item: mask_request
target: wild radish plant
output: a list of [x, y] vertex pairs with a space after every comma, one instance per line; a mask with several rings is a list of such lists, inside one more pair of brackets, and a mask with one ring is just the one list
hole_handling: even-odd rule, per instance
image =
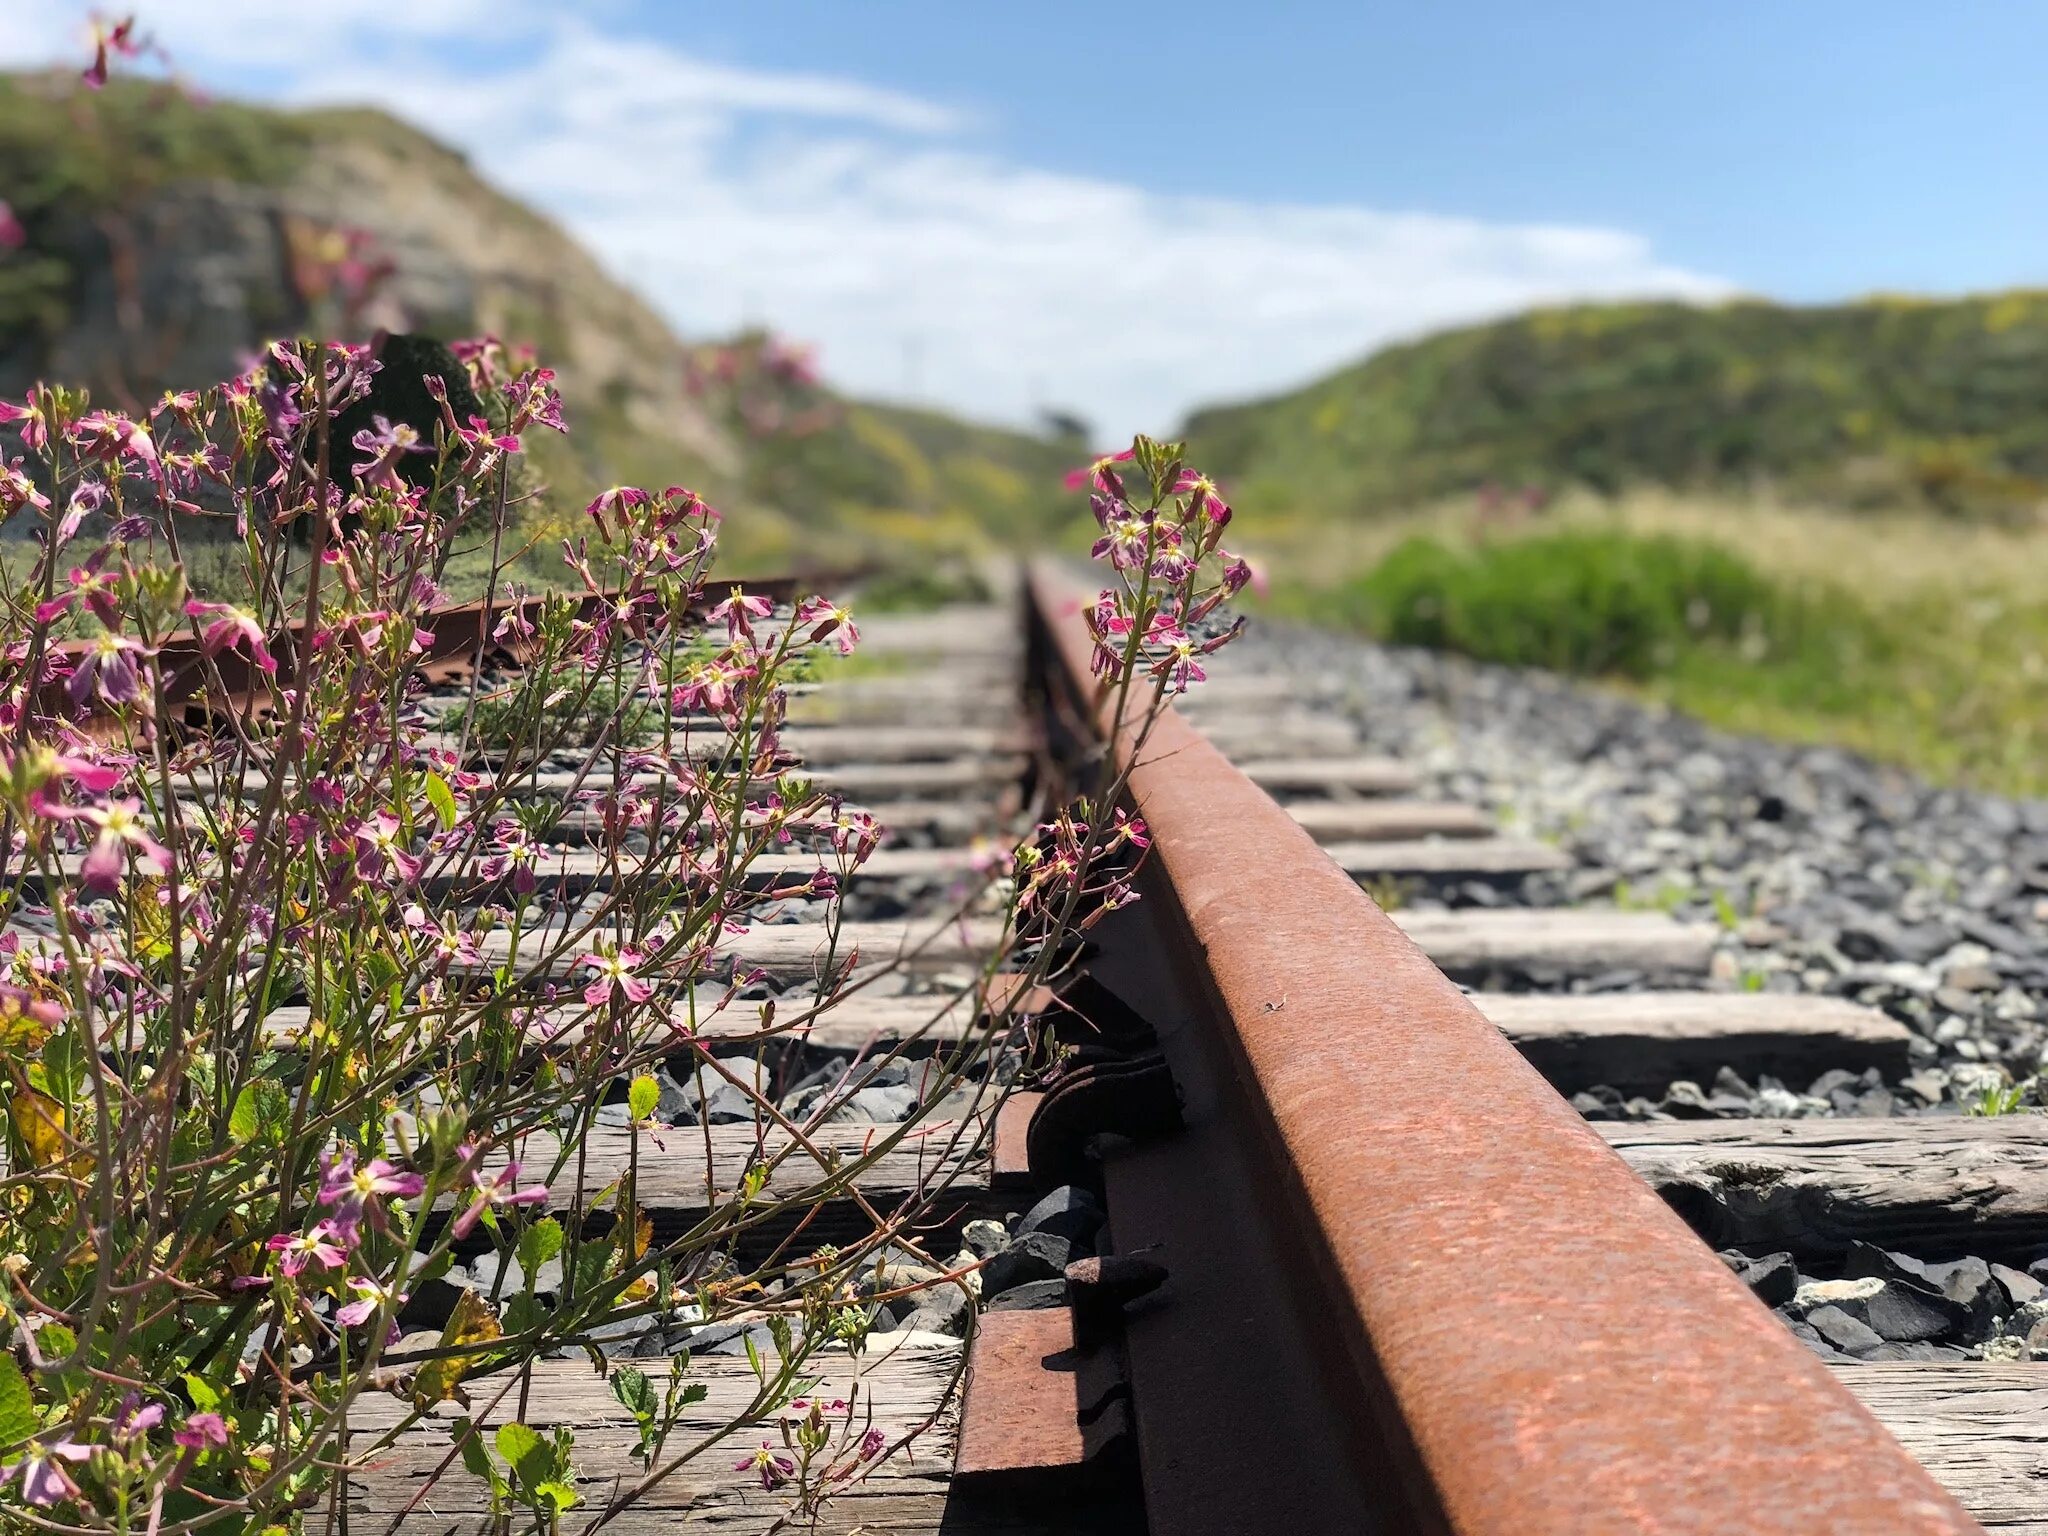
[[[382, 366], [375, 348], [286, 342], [220, 389], [171, 396], [137, 419], [51, 386], [1, 406], [0, 512], [18, 535], [0, 543], [0, 1065], [8, 1138], [0, 1191], [0, 1511], [20, 1530], [255, 1530], [337, 1514], [345, 1479], [444, 1399], [469, 1403], [448, 1456], [546, 1526], [579, 1502], [571, 1441], [523, 1423], [533, 1361], [619, 1324], [765, 1318], [772, 1349], [754, 1350], [760, 1393], [718, 1430], [673, 1447], [675, 1413], [648, 1394], [645, 1475], [611, 1500], [619, 1508], [717, 1444], [764, 1424], [782, 1433], [819, 1350], [859, 1344], [889, 1283], [874, 1255], [908, 1238], [916, 1198], [847, 1249], [737, 1264], [739, 1241], [788, 1208], [854, 1195], [862, 1172], [912, 1134], [964, 1149], [980, 1122], [885, 1125], [856, 1153], [822, 1149], [815, 1127], [866, 1080], [858, 1069], [799, 1122], [729, 1050], [792, 1036], [873, 971], [839, 948], [840, 890], [878, 841], [873, 820], [801, 779], [783, 748], [786, 680], [806, 656], [855, 644], [853, 616], [819, 597], [788, 608], [710, 579], [719, 515], [685, 489], [607, 491], [565, 554], [566, 589], [527, 599], [501, 582], [515, 556], [511, 466], [530, 434], [564, 426], [552, 376], [485, 341], [455, 348], [463, 378], [422, 377], [435, 399], [473, 391], [480, 413], [332, 431]], [[1228, 508], [1165, 449], [1140, 440], [1137, 498], [1109, 462], [1093, 471], [1112, 581], [1091, 612], [1103, 686], [1161, 705], [1227, 637], [1217, 607], [1244, 579], [1217, 545]], [[1019, 858], [995, 965], [1045, 980], [1064, 930], [1124, 901], [1141, 824], [1082, 804]], [[887, 1448], [871, 1429], [810, 1412], [754, 1469], [809, 1507]], [[814, 994], [776, 1006], [742, 999], [764, 979], [731, 957], [750, 923], [788, 903], [819, 903]], [[479, 632], [463, 708], [429, 708], [440, 583], [459, 552], [483, 552], [488, 640]], [[661, 1075], [734, 1089], [753, 1113], [759, 1149], [735, 1182], [715, 1169], [709, 1134], [663, 1125]], [[658, 1235], [641, 1196], [654, 1161], [699, 1170], [707, 1208], [687, 1231]], [[196, 541], [235, 551], [240, 590], [196, 598], [181, 573]], [[1004, 1014], [941, 1061], [934, 1097], [968, 1077], [1010, 1025]], [[578, 885], [558, 878], [571, 855], [542, 838], [564, 803], [585, 835]], [[408, 1299], [451, 1278], [462, 1283], [441, 1327], [413, 1327]], [[406, 1410], [351, 1427], [366, 1393], [396, 1395]], [[502, 651], [525, 665], [498, 687], [479, 663]], [[765, 853], [811, 854], [773, 878], [752, 873]]]
[[[280, 342], [238, 379], [122, 414], [55, 385], [0, 405], [0, 1319], [0, 1522], [10, 1530], [183, 1532], [341, 1529], [348, 1472], [374, 1463], [444, 1401], [461, 1404], [444, 1459], [394, 1527], [459, 1463], [501, 1517], [552, 1530], [585, 1501], [572, 1433], [529, 1423], [536, 1360], [646, 1330], [752, 1319], [750, 1399], [705, 1430], [686, 1354], [662, 1379], [612, 1363], [611, 1389], [638, 1428], [637, 1474], [610, 1486], [592, 1528], [710, 1453], [809, 1515], [892, 1448], [858, 1383], [827, 1399], [812, 1390], [823, 1360], [861, 1349], [880, 1303], [926, 1281], [895, 1261], [987, 1115], [921, 1112], [845, 1151], [818, 1132], [901, 1049], [865, 1053], [799, 1118], [744, 1053], [790, 1040], [889, 966], [841, 946], [841, 892], [881, 836], [873, 819], [806, 781], [783, 747], [788, 682], [858, 641], [853, 615], [818, 596], [787, 606], [711, 579], [719, 515], [688, 490], [615, 488], [592, 501], [554, 589], [529, 597], [506, 584], [521, 558], [522, 455], [533, 434], [566, 429], [552, 373], [483, 340], [442, 353], [397, 339], [368, 346]], [[1249, 576], [1219, 545], [1229, 507], [1168, 448], [1143, 440], [1087, 472], [1112, 579], [1091, 610], [1100, 685], [1127, 703], [1113, 728], [1140, 734], [1230, 634], [1219, 607]], [[1146, 837], [1112, 776], [960, 905], [999, 914], [1000, 936], [972, 992], [998, 1001], [925, 1075], [927, 1106], [970, 1084], [983, 1111], [1002, 1090], [988, 1064], [1019, 1030], [996, 970], [1054, 980], [1065, 934], [1126, 901]], [[817, 388], [805, 357], [762, 340], [712, 378], [758, 435], [802, 431]], [[817, 954], [807, 988], [763, 1001], [765, 978], [734, 958], [750, 925], [808, 907]], [[736, 1169], [663, 1107], [678, 1085], [739, 1097], [755, 1150]], [[459, 701], [439, 679], [451, 645], [433, 636], [455, 569], [479, 570], [484, 608]], [[763, 1229], [834, 1199], [864, 1204], [868, 1236], [801, 1255]], [[935, 1172], [895, 1208], [863, 1203], [861, 1174], [914, 1136]], [[150, 47], [125, 20], [101, 26], [86, 85]], [[645, 1192], [656, 1181], [702, 1189], [686, 1230], [658, 1231]], [[387, 368], [433, 404], [400, 420], [366, 405]]]

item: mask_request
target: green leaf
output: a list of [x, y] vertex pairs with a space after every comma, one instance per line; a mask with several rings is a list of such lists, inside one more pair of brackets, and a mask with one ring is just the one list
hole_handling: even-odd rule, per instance
[[210, 1382], [195, 1374], [187, 1373], [184, 1378], [185, 1387], [196, 1412], [217, 1412], [223, 1399], [221, 1392]]
[[[581, 1295], [595, 1288], [603, 1281], [616, 1256], [612, 1241], [593, 1241], [585, 1238], [576, 1251], [573, 1267], [574, 1294]], [[630, 1230], [626, 1223], [619, 1223], [614, 1233], [622, 1234]]]
[[685, 1407], [707, 1400], [709, 1391], [708, 1384], [699, 1382], [685, 1386], [677, 1401], [677, 1407]]
[[546, 1217], [530, 1225], [520, 1234], [515, 1251], [516, 1260], [530, 1282], [541, 1267], [561, 1251], [564, 1241], [563, 1229], [556, 1218]]
[[499, 1457], [524, 1481], [529, 1462], [534, 1458], [545, 1456], [552, 1462], [552, 1451], [537, 1431], [522, 1423], [513, 1422], [500, 1427], [496, 1434], [496, 1446]]
[[0, 1352], [0, 1444], [11, 1444], [34, 1436], [40, 1425], [28, 1383], [11, 1353]]
[[538, 1300], [530, 1291], [523, 1291], [506, 1302], [502, 1321], [505, 1331], [515, 1335], [527, 1333], [539, 1327], [545, 1320], [547, 1313]]
[[549, 1512], [558, 1515], [576, 1506], [580, 1498], [573, 1488], [565, 1482], [552, 1479], [539, 1484], [534, 1491], [535, 1507], [549, 1506]]
[[459, 814], [455, 797], [451, 788], [437, 772], [430, 770], [425, 774], [425, 789], [426, 797], [438, 816], [444, 830], [452, 829], [455, 825]]
[[237, 1097], [230, 1116], [230, 1134], [236, 1142], [246, 1145], [273, 1143], [279, 1140], [288, 1121], [291, 1101], [289, 1092], [282, 1083], [269, 1078], [258, 1078], [244, 1087]]
[[633, 1120], [645, 1120], [651, 1117], [658, 1105], [660, 1092], [658, 1081], [651, 1075], [643, 1074], [633, 1079], [629, 1089], [629, 1109]]
[[454, 1431], [459, 1441], [461, 1458], [466, 1469], [491, 1487], [494, 1498], [502, 1500], [509, 1491], [504, 1479], [491, 1460], [480, 1433], [476, 1431], [471, 1420], [465, 1417], [454, 1420]]
[[611, 1376], [610, 1385], [614, 1397], [640, 1421], [650, 1420], [656, 1411], [656, 1398], [652, 1384], [644, 1372], [634, 1367], [621, 1367]]

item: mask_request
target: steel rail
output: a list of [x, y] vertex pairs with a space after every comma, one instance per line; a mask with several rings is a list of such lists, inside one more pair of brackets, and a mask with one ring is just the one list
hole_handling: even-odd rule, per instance
[[[1948, 1533], [1981, 1528], [1686, 1227], [1290, 817], [1174, 711], [1166, 712], [1130, 770], [1130, 797], [1152, 832], [1150, 920], [1179, 960], [1167, 980], [1197, 998], [1191, 1021], [1161, 1036], [1186, 1103], [1183, 1136], [1108, 1158], [1104, 1168], [1115, 1248], [1162, 1256], [1173, 1277], [1154, 1310], [1131, 1309], [1125, 1348], [1151, 1532], [1284, 1530], [1311, 1510], [1323, 1528], [1366, 1526], [1478, 1536], [1603, 1536], [1607, 1533]], [[1029, 578], [1039, 646], [1069, 698], [1083, 700], [1106, 739], [1110, 704], [1093, 685], [1079, 593], [1044, 566]], [[1213, 1231], [1215, 1210], [1245, 1209], [1288, 1272], [1275, 1291], [1238, 1297], [1239, 1277], [1204, 1286], [1204, 1267], [1234, 1265], [1261, 1233]], [[1249, 1339], [1316, 1359], [1264, 1372]], [[1182, 1142], [1209, 1149], [1213, 1166], [1189, 1163]]]
[[[515, 614], [532, 623], [557, 593], [545, 592], [516, 599], [507, 597], [441, 605], [418, 614], [430, 637], [420, 668], [429, 682], [444, 683], [464, 677], [475, 658], [504, 659], [522, 665], [534, 652], [530, 643], [494, 641], [491, 634], [500, 621]], [[224, 701], [239, 707], [291, 682], [292, 660], [306, 629], [302, 620], [285, 627], [295, 644], [276, 647], [277, 673], [267, 675], [238, 650], [222, 650], [211, 661], [224, 687]], [[156, 649], [166, 702], [177, 707], [205, 697], [209, 689], [203, 649], [190, 633], [182, 631], [169, 637]], [[784, 605], [803, 592], [820, 591], [856, 578], [861, 572], [842, 571], [817, 575], [782, 575], [707, 581], [698, 606], [704, 607], [720, 599], [728, 588], [738, 586]], [[63, 678], [92, 651], [93, 641], [68, 641], [52, 648], [51, 661], [63, 674], [41, 685], [43, 706], [52, 713], [68, 713]], [[580, 594], [577, 617], [587, 620], [622, 594], [620, 588]]]

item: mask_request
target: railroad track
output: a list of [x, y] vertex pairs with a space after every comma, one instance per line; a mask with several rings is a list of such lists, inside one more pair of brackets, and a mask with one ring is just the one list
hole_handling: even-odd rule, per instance
[[[865, 1354], [827, 1369], [818, 1396], [858, 1387], [887, 1434], [920, 1434], [825, 1506], [822, 1530], [1047, 1531], [1869, 1532], [2048, 1529], [2048, 1363], [1928, 1357], [1938, 1339], [2010, 1337], [2040, 1287], [2025, 1266], [2048, 1251], [2048, 1142], [2029, 1119], [1585, 1121], [1564, 1094], [1661, 1091], [1675, 1079], [1907, 1070], [1907, 1031], [1881, 1014], [1835, 999], [1711, 990], [1712, 929], [1653, 912], [1408, 903], [1384, 914], [1366, 894], [1540, 879], [1566, 862], [1553, 846], [1498, 834], [1468, 806], [1415, 799], [1412, 773], [1360, 750], [1349, 727], [1308, 706], [1304, 679], [1224, 665], [1148, 739], [1130, 786], [1154, 839], [1139, 902], [1089, 929], [1087, 965], [1062, 1002], [1095, 1026], [1086, 1048], [1046, 1082], [938, 1119], [862, 1173], [859, 1194], [875, 1210], [939, 1186], [921, 1246], [984, 1262], [967, 1287], [943, 1283], [895, 1301]], [[909, 1059], [974, 1037], [977, 1007], [953, 993], [994, 940], [974, 923], [943, 919], [976, 839], [1008, 837], [1099, 733], [1073, 597], [1042, 572], [1011, 603], [866, 621], [862, 671], [797, 691], [789, 742], [896, 833], [849, 892], [850, 940], [867, 957], [915, 956], [886, 994], [858, 993], [818, 1015], [801, 1050], [827, 1063], [909, 1040]], [[419, 1492], [448, 1454], [445, 1424], [412, 1431], [351, 1487], [352, 1529], [479, 1527], [484, 1491], [458, 1478]], [[586, 1359], [537, 1366], [525, 1422], [574, 1424], [586, 1498], [633, 1476], [631, 1424]], [[660, 1231], [686, 1228], [759, 1152], [753, 1123], [724, 1124], [704, 1099], [682, 1155], [643, 1165], [638, 1192]], [[613, 1528], [769, 1529], [783, 1502], [717, 1455], [622, 1511]], [[753, 1391], [744, 1321], [681, 1339], [708, 1394], [682, 1431], [724, 1423]], [[815, 940], [791, 923], [758, 927], [739, 947], [767, 993], [801, 999]], [[919, 1096], [912, 1068], [820, 1138], [857, 1149], [899, 1122]], [[837, 1242], [871, 1230], [869, 1213], [842, 1199], [794, 1233], [770, 1221], [750, 1242]], [[1828, 1363], [1856, 1324], [1891, 1357]], [[587, 881], [569, 821], [549, 877]], [[1911, 1342], [1883, 1334], [1914, 1304], [1929, 1321]], [[729, 1017], [734, 1059], [756, 1061], [747, 1017]], [[1627, 992], [1574, 990], [1621, 971], [1641, 979]]]

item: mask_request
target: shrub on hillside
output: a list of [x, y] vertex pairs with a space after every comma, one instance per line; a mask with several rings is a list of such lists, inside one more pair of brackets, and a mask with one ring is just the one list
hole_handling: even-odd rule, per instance
[[1347, 620], [1392, 643], [1457, 651], [1483, 660], [1588, 675], [1651, 679], [1709, 651], [1739, 661], [1827, 668], [1869, 650], [1876, 640], [1863, 610], [1844, 594], [1797, 589], [1775, 581], [1728, 549], [1675, 537], [1572, 530], [1462, 550], [1423, 536], [1407, 540], [1336, 598]]

